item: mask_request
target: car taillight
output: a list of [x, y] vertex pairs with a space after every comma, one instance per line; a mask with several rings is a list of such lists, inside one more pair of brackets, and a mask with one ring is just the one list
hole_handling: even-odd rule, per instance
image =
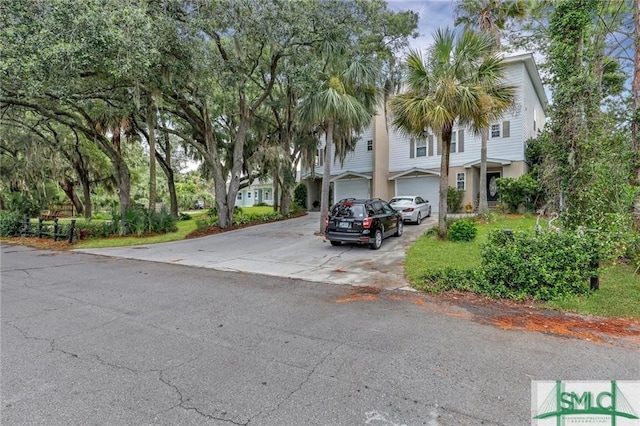
[[328, 226], [329, 222], [329, 219], [327, 215], [325, 218], [325, 227]]
[[414, 208], [410, 207], [412, 208], [407, 208], [402, 211], [404, 212], [410, 212], [414, 211]]
[[363, 228], [367, 229], [371, 226], [373, 219], [369, 217], [365, 218], [364, 217], [363, 224]]

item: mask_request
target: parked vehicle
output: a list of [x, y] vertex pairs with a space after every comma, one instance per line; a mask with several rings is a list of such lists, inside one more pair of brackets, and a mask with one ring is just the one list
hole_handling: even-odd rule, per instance
[[380, 199], [357, 199], [352, 198], [341, 200], [332, 207], [326, 220], [325, 236], [333, 246], [339, 246], [344, 242], [351, 243], [368, 244], [372, 249], [376, 250], [380, 248], [384, 238], [391, 236], [401, 236], [403, 232], [403, 222], [401, 214], [392, 207], [385, 201]]
[[390, 205], [397, 211], [401, 212], [403, 220], [407, 222], [413, 222], [417, 224], [420, 224], [423, 218], [431, 216], [431, 207], [428, 201], [419, 196], [396, 196], [389, 201]]

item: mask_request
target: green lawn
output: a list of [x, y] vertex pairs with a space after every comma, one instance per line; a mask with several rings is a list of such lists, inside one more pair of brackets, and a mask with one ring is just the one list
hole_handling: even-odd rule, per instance
[[[463, 269], [473, 268], [480, 265], [480, 247], [485, 242], [488, 231], [492, 229], [533, 229], [536, 222], [535, 217], [509, 216], [502, 216], [495, 221], [488, 224], [481, 224], [478, 228], [478, 235], [473, 242], [459, 242], [441, 241], [434, 235], [426, 235], [421, 237], [408, 251], [405, 263], [405, 271], [412, 284], [418, 283], [422, 275], [427, 268], [440, 268], [451, 267]], [[634, 274], [634, 268], [630, 266], [617, 264], [619, 265], [606, 265], [602, 267], [600, 278], [600, 289], [593, 294], [584, 296], [577, 296], [546, 303], [547, 307], [589, 315], [596, 315], [622, 318], [627, 317], [640, 318], [640, 275]]]

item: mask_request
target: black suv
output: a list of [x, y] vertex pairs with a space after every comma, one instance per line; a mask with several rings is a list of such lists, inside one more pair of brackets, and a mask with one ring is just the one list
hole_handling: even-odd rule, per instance
[[335, 246], [339, 246], [343, 242], [369, 244], [371, 248], [376, 250], [381, 247], [383, 239], [391, 235], [399, 237], [403, 232], [403, 224], [402, 215], [393, 208], [385, 201], [378, 199], [355, 199], [351, 198], [341, 200], [333, 206], [328, 216], [325, 220], [325, 237]]

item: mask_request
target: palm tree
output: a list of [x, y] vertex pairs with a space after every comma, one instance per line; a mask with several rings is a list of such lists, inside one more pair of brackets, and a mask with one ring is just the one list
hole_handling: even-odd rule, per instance
[[318, 80], [319, 86], [317, 90], [301, 102], [298, 116], [300, 120], [310, 126], [317, 126], [326, 136], [323, 177], [322, 183], [319, 231], [324, 232], [324, 221], [329, 209], [329, 193], [331, 169], [331, 162], [333, 161], [332, 146], [336, 144], [338, 156], [342, 162], [346, 153], [345, 146], [351, 146], [355, 134], [361, 132], [372, 120], [378, 91], [375, 86], [377, 70], [371, 63], [365, 60], [357, 60], [345, 65], [341, 62], [331, 64], [320, 76]]
[[[497, 52], [501, 50], [500, 32], [505, 29], [508, 20], [521, 20], [527, 15], [527, 3], [523, 0], [462, 0], [456, 7], [455, 12], [457, 16], [455, 25], [463, 24], [465, 28], [475, 28], [490, 35], [494, 41], [493, 49]], [[480, 173], [480, 187], [478, 213], [485, 215], [488, 211], [486, 174], [487, 172], [487, 151], [489, 128], [482, 128], [480, 132], [481, 140]]]
[[446, 235], [447, 227], [446, 219], [448, 178], [451, 136], [455, 122], [462, 126], [470, 125], [475, 132], [487, 127], [498, 112], [502, 112], [511, 104], [514, 94], [514, 87], [502, 83], [502, 77], [505, 64], [504, 60], [493, 52], [493, 39], [488, 35], [465, 30], [457, 37], [451, 28], [437, 30], [434, 35], [434, 43], [428, 51], [428, 56], [424, 59], [419, 51], [412, 50], [407, 57], [408, 74], [405, 91], [390, 100], [394, 126], [409, 135], [422, 135], [426, 129], [431, 129], [441, 142], [441, 154], [438, 225], [440, 236]]

